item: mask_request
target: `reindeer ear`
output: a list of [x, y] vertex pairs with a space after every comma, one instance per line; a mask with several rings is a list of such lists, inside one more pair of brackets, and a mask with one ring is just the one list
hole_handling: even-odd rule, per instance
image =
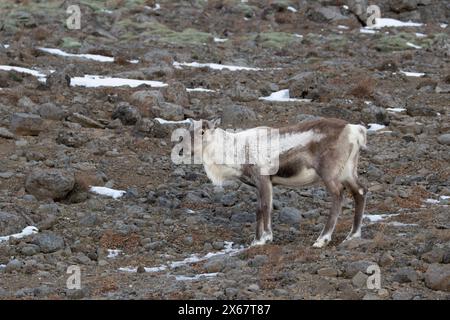
[[208, 125], [209, 129], [213, 129], [218, 126], [220, 125], [221, 121], [221, 119], [220, 118], [217, 118], [213, 119], [209, 121], [208, 120]]

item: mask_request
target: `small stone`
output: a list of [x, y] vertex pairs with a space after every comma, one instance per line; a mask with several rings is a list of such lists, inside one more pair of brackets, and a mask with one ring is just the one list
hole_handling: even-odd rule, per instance
[[8, 139], [12, 139], [14, 138], [14, 134], [7, 129], [3, 127], [0, 127], [0, 137], [3, 138]]
[[429, 266], [425, 274], [425, 283], [427, 287], [434, 290], [438, 290], [450, 292], [450, 264], [440, 264], [434, 263]]
[[253, 292], [257, 292], [261, 289], [260, 288], [258, 284], [251, 284], [248, 288], [249, 291]]
[[322, 276], [331, 277], [337, 277], [339, 273], [339, 271], [333, 268], [327, 267], [323, 268], [322, 268], [317, 271], [318, 275]]
[[415, 282], [418, 280], [418, 276], [416, 271], [412, 268], [408, 267], [406, 267], [397, 271], [393, 278], [394, 281], [401, 283]]
[[43, 233], [39, 233], [34, 236], [33, 243], [39, 246], [41, 252], [46, 253], [51, 253], [60, 250], [64, 248], [64, 240], [62, 237], [51, 232], [41, 232]]
[[11, 118], [10, 129], [17, 134], [22, 135], [26, 135], [35, 136], [46, 129], [44, 124], [44, 120], [40, 116], [32, 114], [24, 113], [14, 113]]
[[425, 253], [421, 256], [421, 259], [428, 263], [438, 263], [442, 262], [445, 252], [443, 249], [438, 248], [434, 248], [430, 251]]
[[[450, 133], [448, 134], [444, 134], [439, 136], [437, 140], [438, 140], [439, 143], [445, 145], [450, 145]], [[1, 137], [1, 132], [0, 135]]]
[[25, 184], [25, 188], [27, 192], [39, 199], [48, 199], [59, 200], [64, 198], [73, 188], [75, 183], [74, 173], [56, 169], [52, 169], [46, 170], [36, 169], [28, 175]]
[[220, 250], [224, 248], [224, 242], [222, 241], [214, 241], [212, 244], [213, 248], [217, 250]]
[[395, 259], [393, 258], [389, 252], [384, 252], [380, 258], [379, 261], [380, 266], [384, 267], [388, 267], [388, 266], [392, 265]]
[[83, 127], [92, 128], [101, 128], [101, 129], [105, 128], [105, 126], [99, 122], [87, 116], [83, 115], [79, 113], [73, 113], [72, 115], [68, 117], [68, 120], [79, 124], [83, 126]]
[[355, 287], [360, 288], [366, 288], [367, 286], [367, 282], [368, 276], [360, 271], [358, 271], [358, 272], [352, 279], [352, 283]]
[[279, 219], [281, 223], [289, 224], [297, 224], [301, 221], [302, 217], [301, 213], [298, 209], [291, 207], [286, 207], [282, 208], [279, 215]]
[[112, 119], [120, 119], [123, 125], [135, 125], [141, 118], [141, 116], [139, 112], [136, 108], [132, 106], [127, 103], [119, 103], [112, 115]]
[[46, 103], [39, 106], [38, 111], [39, 114], [42, 118], [52, 120], [61, 120], [66, 116], [66, 112], [61, 108], [50, 102]]
[[16, 259], [13, 259], [8, 262], [5, 268], [5, 272], [8, 273], [10, 273], [14, 271], [18, 271], [22, 269], [23, 265], [24, 264], [20, 261]]

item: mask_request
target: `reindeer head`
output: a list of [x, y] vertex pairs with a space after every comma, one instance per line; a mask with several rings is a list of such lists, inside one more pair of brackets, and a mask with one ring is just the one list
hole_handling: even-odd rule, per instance
[[220, 118], [216, 118], [211, 120], [196, 120], [190, 119], [190, 125], [189, 129], [191, 138], [191, 144], [192, 148], [191, 149], [193, 155], [196, 151], [201, 153], [201, 148], [205, 145], [213, 133], [217, 128], [216, 128], [221, 122]]

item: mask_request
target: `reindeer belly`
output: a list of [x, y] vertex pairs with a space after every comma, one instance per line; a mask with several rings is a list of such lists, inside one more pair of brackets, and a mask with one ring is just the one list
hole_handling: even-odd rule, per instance
[[315, 169], [303, 167], [298, 171], [292, 173], [292, 175], [288, 175], [284, 174], [272, 176], [272, 183], [276, 185], [283, 185], [295, 187], [299, 186], [303, 186], [312, 184], [318, 181], [319, 177]]

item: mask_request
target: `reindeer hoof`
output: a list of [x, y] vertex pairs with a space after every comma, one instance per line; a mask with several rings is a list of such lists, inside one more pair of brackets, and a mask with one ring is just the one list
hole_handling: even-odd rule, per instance
[[254, 239], [252, 242], [251, 246], [265, 245], [267, 241], [271, 242], [273, 239], [273, 237], [272, 232], [263, 232], [262, 237], [261, 235], [260, 239]]
[[315, 243], [313, 245], [314, 248], [322, 248], [328, 244], [328, 242], [332, 239], [329, 237], [324, 237], [317, 239]]
[[360, 239], [361, 237], [361, 232], [358, 232], [354, 233], [350, 233], [343, 242], [345, 242], [355, 239]]

